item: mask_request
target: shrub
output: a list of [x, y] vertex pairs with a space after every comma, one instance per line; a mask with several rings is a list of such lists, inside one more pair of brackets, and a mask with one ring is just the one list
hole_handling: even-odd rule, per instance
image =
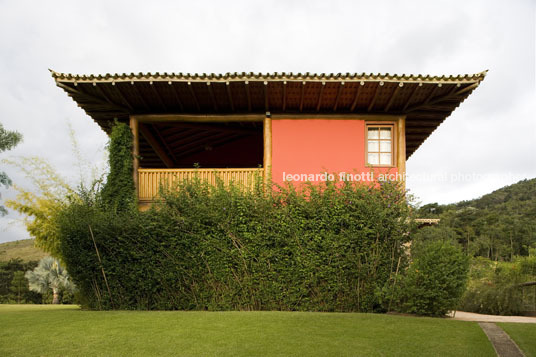
[[444, 316], [448, 311], [455, 310], [465, 289], [469, 265], [468, 259], [456, 244], [448, 240], [434, 240], [430, 241], [417, 241], [411, 250], [412, 261], [403, 279], [400, 290], [401, 303], [400, 310], [404, 312], [430, 316]]
[[[462, 298], [461, 308], [465, 311], [488, 314], [503, 315], [518, 315], [531, 308], [525, 308], [523, 291], [518, 285], [522, 283], [536, 278], [536, 259], [533, 257], [516, 257], [513, 262], [497, 262], [481, 257], [473, 259], [471, 266], [470, 279], [467, 290]], [[527, 288], [527, 295], [524, 299], [533, 301], [534, 291]]]
[[298, 191], [290, 187], [281, 187], [272, 194], [265, 193], [261, 186], [252, 191], [243, 191], [237, 186], [224, 187], [221, 183], [214, 187], [195, 180], [183, 182], [173, 190], [161, 193], [164, 199], [145, 212], [135, 210], [117, 211], [103, 209], [95, 203], [99, 199], [86, 196], [85, 202], [75, 202], [65, 209], [59, 217], [62, 257], [89, 308], [233, 310], [371, 311], [385, 311], [385, 298], [381, 292], [391, 285], [398, 259], [404, 254], [402, 246], [407, 240], [409, 210], [403, 194], [396, 185], [388, 183], [373, 187], [350, 183], [339, 186], [328, 183], [319, 186], [309, 185]]

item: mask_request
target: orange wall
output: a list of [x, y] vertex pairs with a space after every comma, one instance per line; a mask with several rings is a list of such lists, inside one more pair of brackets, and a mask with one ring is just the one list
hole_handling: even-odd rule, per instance
[[[336, 173], [342, 172], [353, 173], [366, 173], [371, 170], [365, 166], [365, 120], [338, 120], [302, 119], [296, 120], [278, 119], [272, 121], [272, 178], [275, 183], [284, 184], [283, 174], [318, 174], [323, 172]], [[386, 172], [386, 169], [375, 169], [375, 173]], [[396, 173], [396, 168], [388, 170], [391, 173]], [[334, 177], [338, 181], [340, 177]]]

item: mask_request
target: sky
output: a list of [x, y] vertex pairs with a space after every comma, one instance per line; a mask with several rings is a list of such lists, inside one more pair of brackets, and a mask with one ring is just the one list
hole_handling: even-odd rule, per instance
[[[66, 73], [89, 74], [153, 72], [212, 73], [245, 72], [379, 73], [452, 75], [490, 71], [481, 85], [426, 141], [407, 162], [408, 188], [421, 204], [434, 202], [448, 203], [475, 198], [522, 179], [536, 177], [536, 97], [535, 74], [536, 1], [523, 0], [373, 1], [202, 1], [52, 1], [0, 0], [0, 122], [7, 129], [23, 133], [24, 141], [14, 149], [0, 154], [0, 159], [16, 159], [22, 157], [39, 157], [46, 160], [73, 185], [105, 167], [107, 136], [63, 91], [56, 87], [48, 69]], [[29, 238], [19, 215], [11, 211], [6, 217], [0, 218], [0, 242]], [[16, 168], [0, 162], [0, 170], [7, 172], [16, 184], [29, 188], [29, 180]], [[1, 188], [2, 199], [14, 198], [14, 189]], [[74, 152], [69, 128], [74, 132], [80, 155]]]

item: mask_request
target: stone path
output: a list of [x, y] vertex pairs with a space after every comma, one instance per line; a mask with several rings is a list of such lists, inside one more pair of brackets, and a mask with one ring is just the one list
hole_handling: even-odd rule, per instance
[[458, 320], [466, 321], [485, 322], [503, 322], [526, 323], [536, 323], [536, 317], [518, 316], [507, 316], [489, 315], [473, 313], [466, 312], [460, 311], [456, 311], [453, 319]]
[[485, 333], [492, 344], [496, 352], [499, 357], [523, 357], [525, 356], [514, 341], [509, 337], [507, 333], [494, 323], [492, 322], [479, 322], [480, 326]]

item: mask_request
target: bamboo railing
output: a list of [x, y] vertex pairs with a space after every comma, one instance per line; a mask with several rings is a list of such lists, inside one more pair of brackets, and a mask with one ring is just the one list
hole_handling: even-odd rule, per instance
[[172, 187], [181, 181], [191, 179], [197, 176], [200, 180], [205, 181], [211, 184], [216, 184], [217, 179], [221, 179], [226, 186], [231, 182], [238, 184], [246, 188], [253, 188], [257, 178], [263, 176], [264, 172], [264, 168], [228, 168], [206, 169], [142, 169], [138, 169], [139, 189], [138, 196], [140, 201], [151, 201], [158, 196], [160, 186], [164, 185], [168, 187]]

